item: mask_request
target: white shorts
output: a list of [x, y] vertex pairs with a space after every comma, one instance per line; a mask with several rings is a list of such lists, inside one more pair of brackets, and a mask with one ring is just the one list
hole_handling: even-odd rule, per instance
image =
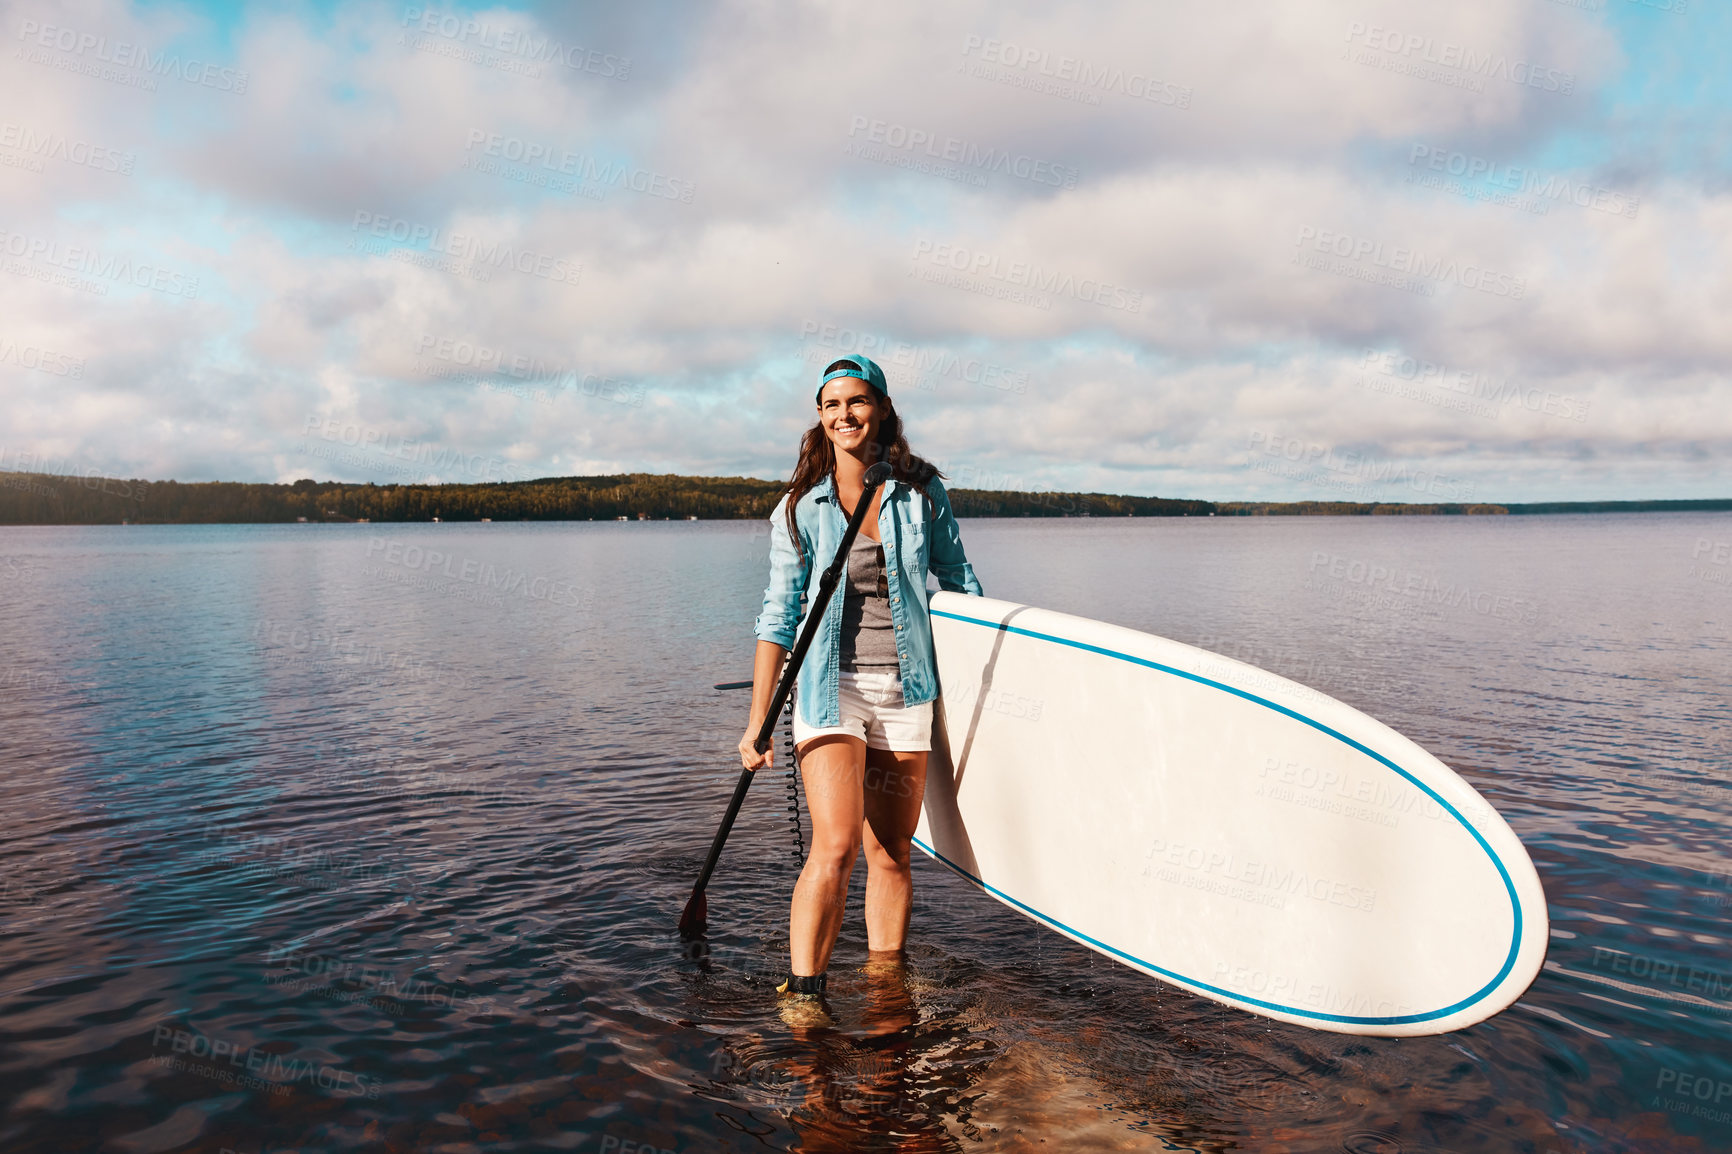
[[913, 706], [904, 706], [899, 672], [893, 668], [881, 673], [840, 671], [838, 689], [840, 725], [815, 727], [805, 725], [799, 707], [794, 712], [794, 740], [797, 748], [815, 736], [843, 734], [863, 739], [869, 748], [896, 751], [929, 751], [933, 707], [931, 702]]

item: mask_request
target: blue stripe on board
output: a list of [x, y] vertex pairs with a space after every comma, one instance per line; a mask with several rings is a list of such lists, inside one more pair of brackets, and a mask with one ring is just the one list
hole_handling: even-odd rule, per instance
[[1318, 721], [1246, 691], [1177, 668], [1091, 644], [1015, 626], [933, 609], [931, 615], [1088, 651], [1193, 681], [1237, 696], [1304, 723], [1378, 761], [1427, 794], [1462, 825], [1486, 853], [1501, 876], [1513, 909], [1513, 932], [1509, 952], [1495, 977], [1478, 991], [1452, 1005], [1422, 1014], [1382, 1017], [1327, 1014], [1256, 999], [1185, 976], [1136, 957], [1071, 928], [979, 879], [917, 839], [920, 848], [959, 874], [1031, 916], [1119, 958], [1197, 989], [1211, 992], [1238, 1003], [1302, 1017], [1355, 1025], [1395, 1025], [1425, 1022], [1458, 1013], [1490, 995], [1511, 972], [1518, 955], [1523, 926], [1522, 908], [1507, 868], [1482, 835], [1465, 817], [1428, 785], [1380, 753]]

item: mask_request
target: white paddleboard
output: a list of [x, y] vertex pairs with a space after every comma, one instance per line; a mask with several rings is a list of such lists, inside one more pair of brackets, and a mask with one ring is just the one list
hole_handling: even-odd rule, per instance
[[941, 686], [924, 810], [915, 845], [1019, 912], [1119, 962], [1222, 1003], [1318, 1029], [1368, 1035], [1425, 1035], [1460, 1029], [1507, 1008], [1541, 968], [1549, 933], [1544, 895], [1530, 857], [1504, 820], [1458, 775], [1407, 738], [1342, 702], [1250, 665], [1136, 630], [1002, 601], [939, 592], [930, 601]]

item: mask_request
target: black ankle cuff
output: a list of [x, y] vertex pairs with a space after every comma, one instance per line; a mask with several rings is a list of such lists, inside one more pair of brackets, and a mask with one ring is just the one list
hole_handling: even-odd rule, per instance
[[813, 976], [801, 976], [790, 974], [785, 987], [787, 993], [810, 994], [816, 995], [825, 993], [827, 979], [826, 974], [821, 973]]

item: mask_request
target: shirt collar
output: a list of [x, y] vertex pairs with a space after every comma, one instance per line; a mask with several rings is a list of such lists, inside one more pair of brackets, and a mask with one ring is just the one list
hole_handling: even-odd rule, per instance
[[[816, 484], [812, 490], [815, 500], [835, 501], [834, 483], [832, 477], [827, 475]], [[884, 482], [883, 489], [886, 495], [894, 492], [896, 487], [900, 482], [893, 476]]]

